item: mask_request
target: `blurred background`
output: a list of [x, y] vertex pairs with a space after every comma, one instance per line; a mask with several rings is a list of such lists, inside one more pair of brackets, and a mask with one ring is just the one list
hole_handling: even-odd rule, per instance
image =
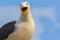
[[36, 28], [35, 33], [32, 39], [33, 40], [60, 40], [60, 0], [0, 0], [0, 27], [8, 22], [15, 20], [18, 20], [21, 13], [20, 8], [20, 3], [26, 1], [28, 1], [30, 3], [31, 9], [32, 14], [36, 25], [35, 28]]

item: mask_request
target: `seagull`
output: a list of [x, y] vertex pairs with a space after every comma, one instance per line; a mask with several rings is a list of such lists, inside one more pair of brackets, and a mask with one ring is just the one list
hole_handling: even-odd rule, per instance
[[18, 20], [16, 21], [12, 21], [5, 24], [0, 28], [0, 40], [31, 40], [32, 36], [34, 35], [35, 29], [35, 24], [33, 19], [32, 16], [30, 8], [30, 6], [29, 2], [22, 2], [20, 5], [21, 14]]

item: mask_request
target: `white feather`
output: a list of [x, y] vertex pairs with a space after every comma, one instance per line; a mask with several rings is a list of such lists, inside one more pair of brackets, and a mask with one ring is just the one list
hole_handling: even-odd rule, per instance
[[[9, 36], [7, 40], [30, 40], [32, 37], [34, 33], [35, 27], [33, 19], [31, 14], [30, 9], [29, 10], [26, 15], [27, 16], [22, 16], [21, 14], [21, 16], [17, 22], [16, 21], [15, 27], [15, 31], [11, 34]], [[24, 2], [20, 4], [26, 6], [26, 3], [28, 2]], [[21, 12], [24, 13], [26, 12]], [[29, 7], [29, 6], [28, 5], [28, 7]]]

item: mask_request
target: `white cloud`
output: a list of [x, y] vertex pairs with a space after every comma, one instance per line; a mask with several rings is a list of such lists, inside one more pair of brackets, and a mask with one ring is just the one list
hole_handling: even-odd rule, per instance
[[[56, 21], [56, 7], [47, 7], [47, 8], [31, 8], [32, 9], [32, 13], [34, 16], [33, 15], [34, 18], [37, 26], [36, 26], [37, 28], [36, 28], [36, 34], [34, 36], [33, 40], [42, 40], [40, 38], [41, 33], [44, 31], [43, 25], [42, 25], [39, 23], [39, 18], [40, 18], [40, 16], [46, 17], [45, 18], [49, 19], [52, 22], [54, 27], [52, 27], [52, 29], [49, 29], [50, 32], [53, 32], [54, 29], [53, 28], [56, 28], [57, 27], [57, 28], [60, 28], [60, 26], [59, 23], [57, 23], [57, 21]], [[58, 26], [58, 27], [57, 26]]]

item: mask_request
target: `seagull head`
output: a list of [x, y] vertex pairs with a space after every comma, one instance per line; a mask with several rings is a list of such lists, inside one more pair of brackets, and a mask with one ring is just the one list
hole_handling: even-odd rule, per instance
[[22, 2], [20, 5], [21, 10], [23, 13], [24, 16], [29, 10], [30, 8], [30, 6], [28, 2]]

